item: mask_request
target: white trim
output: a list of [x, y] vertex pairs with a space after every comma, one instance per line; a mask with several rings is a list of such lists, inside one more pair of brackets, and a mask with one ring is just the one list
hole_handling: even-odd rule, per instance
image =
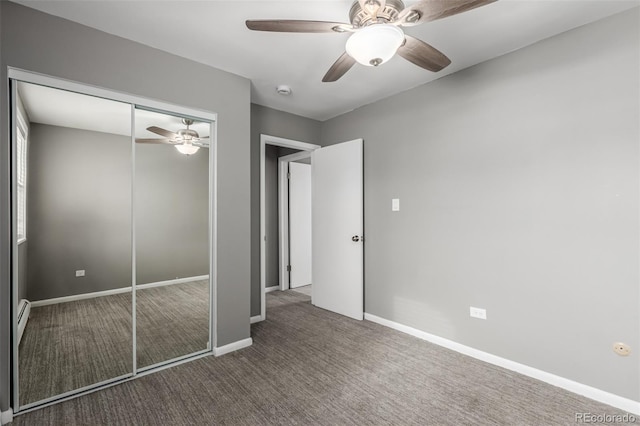
[[18, 239], [17, 244], [17, 245], [21, 245], [23, 243], [27, 241], [26, 237], [22, 237]]
[[312, 151], [321, 147], [320, 145], [313, 144], [290, 139], [283, 138], [264, 134], [260, 134], [261, 138], [260, 137], [261, 144], [267, 145], [273, 145], [288, 148], [296, 149], [304, 151]]
[[137, 284], [136, 287], [138, 289], [144, 289], [162, 286], [177, 284], [190, 282], [194, 281], [207, 280], [209, 279], [209, 275], [202, 275], [198, 276], [189, 277], [181, 278], [177, 278], [175, 279], [162, 281], [143, 284]]
[[203, 119], [206, 121], [217, 121], [217, 114], [208, 111], [192, 108], [177, 104], [169, 103], [154, 99], [145, 97], [141, 97], [118, 91], [104, 88], [86, 83], [80, 83], [62, 78], [57, 77], [53, 77], [43, 74], [12, 67], [8, 67], [8, 78], [19, 81], [41, 85], [102, 98], [136, 105], [146, 109], [153, 109], [165, 112], [171, 112]]
[[256, 315], [258, 316], [252, 316], [250, 319], [250, 324], [252, 324], [263, 321], [265, 319], [260, 315]]
[[157, 369], [185, 360], [187, 360], [199, 355], [211, 355], [212, 351], [209, 349], [204, 349], [195, 352], [175, 357], [174, 358], [138, 368], [138, 372], [137, 375], [146, 371], [157, 371]]
[[209, 254], [209, 307], [210, 311], [209, 318], [209, 341], [207, 347], [210, 351], [216, 346], [217, 338], [217, 268], [217, 196], [218, 192], [217, 183], [217, 149], [218, 145], [217, 132], [217, 122], [213, 121], [210, 123], [209, 164], [209, 242], [208, 248]]
[[78, 393], [95, 390], [100, 388], [103, 386], [118, 382], [135, 376], [131, 372], [123, 375], [85, 386], [59, 394], [37, 401], [26, 404], [20, 406], [20, 411], [16, 415], [22, 414], [25, 410], [29, 410], [36, 407], [41, 407], [51, 403], [55, 403], [67, 399], [65, 398], [74, 397]]
[[265, 252], [266, 248], [265, 233], [266, 226], [265, 211], [265, 155], [266, 145], [272, 145], [308, 151], [312, 151], [321, 147], [320, 146], [299, 141], [261, 134], [260, 137], [260, 172], [259, 176], [260, 182], [260, 271], [260, 290], [261, 318], [266, 319], [266, 301], [265, 297], [266, 279], [266, 256]]
[[246, 338], [223, 346], [214, 348], [213, 352], [216, 357], [220, 356], [248, 347], [252, 345], [252, 338]]
[[[31, 302], [32, 307], [37, 307], [80, 300], [131, 292], [133, 287], [124, 287], [115, 289], [81, 294], [35, 301]], [[137, 285], [135, 286], [136, 290], [177, 284], [209, 279], [208, 275], [189, 277]]]
[[365, 313], [364, 319], [402, 332], [488, 363], [504, 368], [586, 397], [632, 413], [640, 415], [640, 402], [626, 398], [565, 378], [479, 350], [402, 324], [367, 313]]
[[[16, 313], [18, 316], [18, 336], [17, 340], [18, 346], [20, 343], [29, 318], [31, 307], [31, 303], [26, 299], [21, 299], [18, 305], [18, 308]], [[23, 309], [25, 310], [21, 316], [20, 314]]]
[[11, 336], [12, 348], [12, 358], [13, 407], [19, 410], [19, 391], [20, 385], [19, 380], [18, 345], [18, 327], [17, 314], [19, 299], [18, 295], [19, 291], [19, 285], [18, 278], [19, 274], [18, 255], [19, 253], [17, 241], [17, 192], [14, 188], [17, 173], [16, 160], [17, 143], [16, 132], [13, 125], [17, 120], [17, 84], [9, 79], [10, 99], [11, 103], [9, 112], [11, 121], [10, 130], [10, 173], [12, 184], [10, 192], [11, 230], [11, 238], [16, 241], [11, 244], [11, 266], [12, 270], [11, 279], [11, 293], [12, 297], [11, 314], [11, 321], [12, 331]]
[[131, 246], [131, 313], [132, 321], [131, 325], [132, 329], [132, 373], [134, 376], [138, 373], [137, 359], [138, 350], [137, 345], [137, 257], [137, 239], [135, 214], [136, 198], [136, 149], [135, 145], [136, 113], [136, 109], [134, 104], [130, 104], [131, 124], [130, 146], [131, 154], [130, 208], [131, 226], [130, 230]]
[[280, 157], [279, 156], [279, 160], [286, 162], [293, 162], [312, 157], [311, 156], [311, 152], [313, 151], [301, 151], [303, 152], [299, 152]]
[[6, 411], [0, 413], [0, 424], [3, 425], [7, 424], [12, 422], [13, 418], [13, 413], [11, 408]]
[[280, 286], [278, 285], [274, 286], [272, 286], [265, 288], [265, 293], [269, 293], [278, 290], [280, 290]]

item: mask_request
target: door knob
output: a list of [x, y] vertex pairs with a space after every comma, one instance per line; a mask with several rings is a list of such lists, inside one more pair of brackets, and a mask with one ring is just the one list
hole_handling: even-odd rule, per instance
[[354, 242], [358, 242], [360, 241], [360, 237], [356, 235], [355, 234], [352, 238], [353, 243]]

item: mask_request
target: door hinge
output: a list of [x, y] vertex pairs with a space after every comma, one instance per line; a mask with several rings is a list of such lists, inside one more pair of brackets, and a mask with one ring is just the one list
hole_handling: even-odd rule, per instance
[[291, 177], [291, 175], [289, 171], [287, 174], [287, 179], [290, 179]]
[[287, 265], [287, 271], [290, 272], [291, 270], [291, 265]]

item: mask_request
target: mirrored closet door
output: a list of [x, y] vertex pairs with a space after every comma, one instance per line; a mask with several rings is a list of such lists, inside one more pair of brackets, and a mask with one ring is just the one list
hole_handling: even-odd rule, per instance
[[209, 214], [209, 152], [210, 124], [185, 117], [139, 109], [135, 110], [135, 182], [136, 310], [136, 331], [137, 367], [141, 369], [209, 348]]
[[17, 138], [15, 172], [17, 176], [17, 241], [19, 324], [19, 405], [27, 405], [133, 373], [131, 225], [132, 197], [130, 105], [109, 100], [27, 83], [18, 83], [16, 116]]
[[213, 180], [211, 139], [214, 134], [214, 114], [198, 116], [191, 110], [175, 107], [181, 113], [167, 112], [168, 108], [149, 109], [127, 100], [114, 100], [12, 79], [12, 174], [14, 361], [13, 366], [14, 410], [18, 412], [135, 376], [140, 372], [212, 351], [211, 281]]

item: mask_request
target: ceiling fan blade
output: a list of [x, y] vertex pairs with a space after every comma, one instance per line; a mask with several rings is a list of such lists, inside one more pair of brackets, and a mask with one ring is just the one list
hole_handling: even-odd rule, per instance
[[338, 59], [330, 68], [325, 75], [322, 80], [324, 82], [332, 82], [336, 81], [342, 77], [356, 62], [352, 57], [345, 52]]
[[327, 33], [336, 32], [340, 33], [355, 30], [351, 24], [332, 22], [316, 21], [294, 20], [246, 20], [246, 26], [251, 30], [259, 31], [280, 32], [303, 33]]
[[397, 19], [394, 23], [398, 25], [410, 26], [439, 19], [465, 12], [497, 1], [498, 0], [423, 0], [406, 8], [400, 12]]
[[147, 130], [153, 133], [160, 134], [158, 135], [164, 136], [170, 139], [176, 138], [180, 137], [177, 134], [168, 130], [160, 128], [156, 126], [151, 126], [147, 128]]
[[136, 143], [158, 144], [170, 144], [172, 145], [177, 143], [167, 139], [156, 139], [140, 138], [136, 138]]
[[197, 142], [193, 142], [192, 145], [205, 148], [209, 148], [209, 143]]
[[397, 51], [398, 55], [415, 64], [430, 71], [437, 72], [443, 69], [451, 63], [450, 59], [441, 52], [428, 44], [420, 40], [405, 34], [405, 42]]
[[377, 18], [378, 12], [384, 9], [386, 4], [386, 0], [359, 0], [360, 6], [363, 11], [373, 18]]

